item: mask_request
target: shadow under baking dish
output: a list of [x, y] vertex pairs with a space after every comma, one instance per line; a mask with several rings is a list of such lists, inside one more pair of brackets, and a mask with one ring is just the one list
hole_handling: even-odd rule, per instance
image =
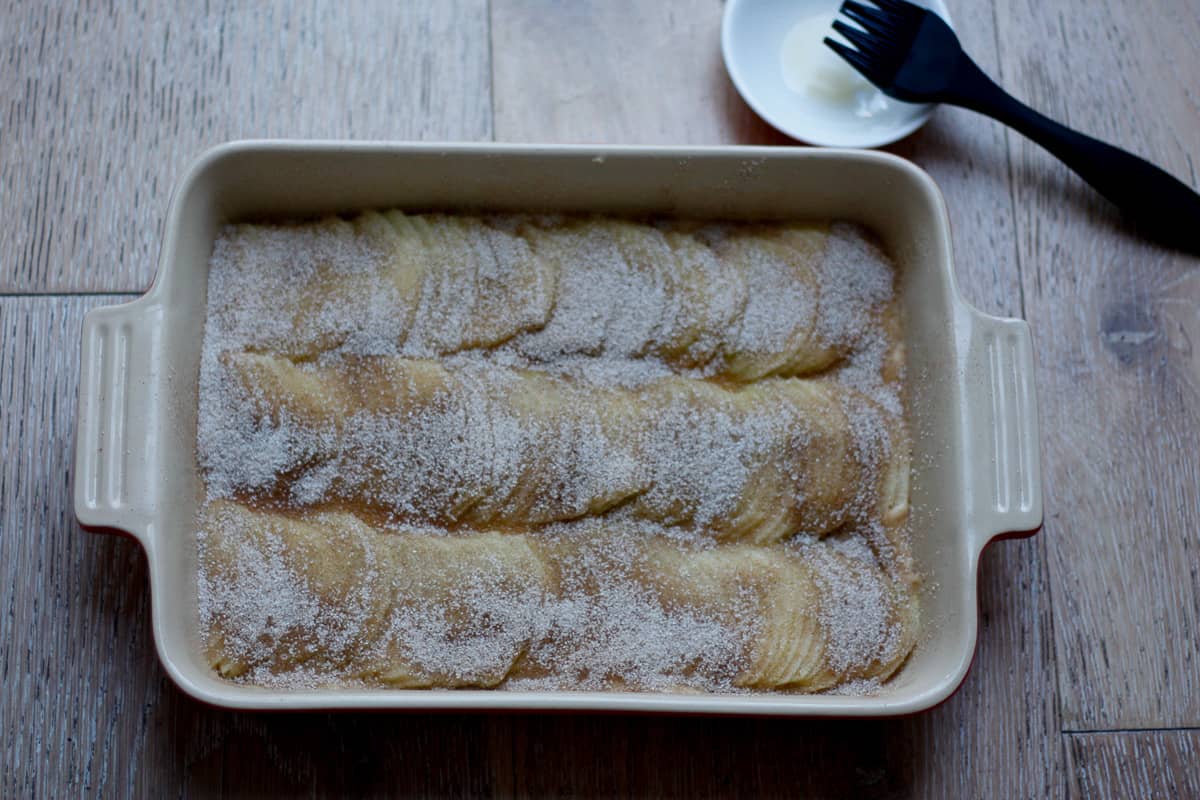
[[[183, 691], [214, 705], [251, 709], [445, 709], [576, 710], [868, 717], [910, 713], [933, 707], [960, 685], [973, 655], [977, 631], [976, 576], [979, 553], [996, 536], [1035, 531], [1042, 522], [1042, 502], [1031, 339], [1025, 322], [985, 316], [962, 301], [954, 282], [948, 220], [941, 195], [927, 174], [903, 159], [876, 152], [772, 148], [675, 148], [412, 144], [266, 141], [227, 144], [203, 155], [184, 177], [172, 201], [158, 273], [149, 293], [133, 303], [94, 310], [85, 319], [75, 474], [75, 510], [83, 526], [131, 534], [146, 548], [151, 574], [154, 637], [162, 663]], [[896, 262], [908, 362], [907, 400], [913, 436], [912, 519], [914, 553], [925, 582], [921, 595], [922, 635], [908, 662], [877, 694], [866, 697], [769, 693], [731, 695], [489, 690], [271, 689], [233, 684], [218, 678], [202, 657], [198, 634], [195, 514], [204, 492], [196, 464], [197, 380], [205, 312], [208, 261], [217, 232], [225, 222], [302, 217], [386, 207], [464, 211], [551, 211], [737, 219], [844, 219], [875, 230]]]

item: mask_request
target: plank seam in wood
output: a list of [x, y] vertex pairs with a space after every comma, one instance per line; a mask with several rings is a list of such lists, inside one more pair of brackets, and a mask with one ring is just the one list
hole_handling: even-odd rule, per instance
[[[1014, 261], [1017, 271], [1017, 286], [1021, 318], [1026, 319], [1026, 310], [1023, 274], [1019, 241], [1016, 235], [1017, 226], [1016, 211], [1015, 181], [1012, 154], [1012, 131], [1006, 126], [1002, 126], [1004, 149], [1008, 178], [1009, 207], [1013, 228], [1012, 245], [1014, 252]], [[997, 13], [997, 4], [992, 3], [993, 33], [995, 40], [997, 56], [997, 81], [1003, 84], [1003, 62], [999, 55], [1002, 51]], [[1057, 660], [1055, 660], [1056, 676], [1057, 681]]]
[[1065, 729], [1061, 731], [1064, 735], [1075, 736], [1081, 736], [1101, 734], [1122, 734], [1192, 732], [1200, 731], [1200, 726], [1174, 726], [1172, 727], [1154, 727], [1099, 729]]
[[101, 296], [110, 297], [136, 297], [141, 296], [146, 292], [140, 291], [88, 291], [30, 291], [10, 292], [0, 291], [0, 299], [39, 298], [55, 298]]

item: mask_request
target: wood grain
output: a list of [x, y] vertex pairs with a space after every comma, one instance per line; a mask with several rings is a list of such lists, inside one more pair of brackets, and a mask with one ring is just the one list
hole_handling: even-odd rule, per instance
[[[1044, 541], [997, 544], [984, 558], [980, 585], [981, 632], [976, 664], [963, 689], [947, 705], [913, 721], [857, 726], [848, 743], [843, 729], [825, 723], [784, 726], [801, 746], [778, 760], [804, 764], [799, 783], [787, 767], [762, 768], [770, 778], [756, 788], [769, 791], [778, 777], [818, 797], [870, 792], [867, 779], [827, 765], [854, 764], [883, 791], [916, 796], [1044, 796], [1061, 784], [1062, 747], [1059, 741], [1050, 596], [1045, 569]], [[585, 6], [542, 0], [493, 0], [495, 135], [499, 139], [564, 141], [758, 143], [779, 137], [746, 120], [747, 108], [737, 100], [723, 100], [733, 90], [718, 61], [719, 3], [656, 4], [608, 3]], [[892, 149], [928, 169], [943, 188], [951, 214], [960, 280], [967, 298], [994, 314], [1021, 315], [1021, 284], [1014, 241], [1006, 133], [998, 125], [963, 111], [942, 109], [924, 130]], [[515, 766], [513, 779], [499, 784], [521, 794], [569, 793], [585, 790], [586, 782], [562, 783], [585, 769], [570, 740], [582, 738], [618, 771], [602, 791], [683, 794], [712, 792], [714, 776], [735, 770], [730, 759], [741, 757], [736, 734], [721, 736], [729, 723], [714, 724], [699, 740], [724, 742], [691, 763], [716, 756], [715, 773], [658, 774], [644, 764], [673, 763], [677, 746], [669, 737], [646, 734], [607, 722], [564, 722], [554, 719], [541, 723], [539, 758], [564, 767], [536, 773]], [[991, 15], [973, 14], [963, 40], [984, 68], [998, 66], [998, 47]], [[755, 761], [776, 765], [769, 724], [749, 724], [760, 749]], [[957, 3], [951, 13], [968, 14], [968, 5]], [[521, 730], [503, 729], [499, 737], [520, 736]]]
[[[1033, 326], [1038, 358], [1047, 518], [1063, 723], [1069, 730], [1200, 725], [1200, 579], [1197, 556], [1200, 533], [1200, 259], [1170, 252], [1139, 240], [1083, 182], [1034, 145], [1014, 135], [1011, 140], [1017, 237], [1028, 319]], [[1195, 187], [1198, 181], [1191, 154], [1200, 152], [1200, 100], [1194, 77], [1200, 73], [1200, 18], [1193, 0], [1103, 0], [1064, 0], [1051, 6], [1038, 2], [1004, 4], [1000, 20], [1002, 78], [1015, 93], [1056, 118], [1150, 158]]]
[[1135, 732], [1072, 734], [1067, 737], [1072, 781], [1072, 797], [1100, 800], [1135, 800], [1139, 798], [1200, 798], [1200, 731], [1192, 729], [1179, 731], [1143, 731]]
[[131, 540], [81, 531], [74, 520], [70, 494], [81, 320], [87, 309], [128, 297], [0, 297], [0, 397], [4, 410], [0, 439], [0, 579], [4, 588], [0, 634], [0, 798], [54, 798], [73, 794], [110, 797], [161, 797], [168, 786], [182, 796], [306, 794], [315, 786], [355, 795], [436, 794], [474, 795], [487, 790], [484, 718], [238, 714], [210, 709], [184, 697], [158, 666], [149, 625], [149, 588], [145, 557]]
[[[1036, 329], [1048, 517], [1042, 536], [990, 547], [980, 566], [980, 648], [964, 687], [942, 707], [915, 718], [859, 723], [589, 716], [234, 714], [195, 704], [171, 685], [153, 654], [146, 562], [134, 542], [79, 531], [69, 504], [80, 324], [86, 309], [122, 299], [108, 296], [0, 296], [0, 797], [257, 795], [442, 796], [586, 795], [884, 797], [1200, 796], [1197, 731], [1096, 732], [1106, 728], [1195, 726], [1200, 713], [1198, 533], [1200, 529], [1200, 263], [1141, 243], [1079, 181], [1034, 146], [967, 112], [942, 108], [922, 131], [890, 149], [929, 169], [947, 197], [963, 294], [989, 313], [1028, 316]], [[230, 137], [268, 135], [509, 140], [644, 143], [786, 143], [741, 104], [719, 65], [719, 1], [576, 3], [522, 0], [428, 2], [235, 6], [222, 2], [172, 8], [126, 0], [104, 8], [18, 3], [0, 9], [0, 159], [0, 293], [140, 291], [152, 276], [169, 189], [196, 151]], [[1059, 118], [1152, 157], [1195, 186], [1200, 96], [1189, 81], [1200, 72], [1200, 23], [1190, 0], [967, 4], [950, 4], [968, 49], [1002, 83]]]
[[941, 709], [917, 718], [867, 723], [574, 716], [267, 715], [224, 712], [195, 703], [176, 690], [157, 665], [149, 624], [149, 593], [145, 559], [132, 541], [80, 531], [72, 519], [69, 492], [80, 322], [86, 310], [121, 297], [0, 297], [0, 395], [5, 409], [0, 468], [0, 581], [26, 590], [6, 593], [0, 624], [3, 680], [0, 731], [4, 747], [0, 797], [52, 797], [70, 794], [157, 798], [168, 785], [184, 795], [345, 794], [355, 796], [453, 796], [563, 794], [647, 794], [681, 796], [899, 797], [946, 791], [949, 796], [987, 795], [1003, 789], [1008, 795], [1043, 796], [1048, 776], [1047, 746], [1038, 727], [1013, 714], [1011, 727], [968, 724], [1023, 693], [1048, 695], [1043, 669], [1013, 669], [1014, 665], [1045, 664], [1047, 638], [1024, 602], [1042, 595], [1041, 574], [1008, 569], [990, 555], [985, 563], [980, 661], [961, 692]]
[[1065, 793], [1059, 736], [1053, 722], [1054, 688], [1050, 656], [1049, 614], [1036, 611], [1037, 597], [1045, 592], [1044, 575], [1030, 542], [1013, 542], [986, 555], [981, 582], [982, 625], [976, 663], [961, 690], [944, 705], [928, 713], [904, 719], [861, 722], [715, 719], [692, 720], [628, 717], [567, 717], [493, 718], [487, 726], [495, 763], [492, 783], [501, 796], [714, 796], [843, 798], [966, 797], [1044, 798]]
[[[638, 144], [798, 144], [761, 121], [738, 96], [722, 65], [719, 42], [722, 4], [716, 0], [657, 3], [636, 2], [562, 3], [551, 0], [492, 0], [492, 23], [494, 134], [499, 141], [575, 142]], [[947, 195], [957, 244], [967, 273], [963, 281], [968, 297], [994, 313], [1020, 315], [1020, 281], [1017, 273], [1005, 133], [1002, 127], [964, 111], [943, 108], [922, 131], [890, 149], [930, 170]], [[995, 32], [990, 15], [983, 15], [963, 33], [964, 42], [986, 68], [997, 62]], [[952, 10], [967, 14], [969, 6], [951, 2]]]
[[293, 3], [277, 0], [265, 3], [160, 3], [132, 0], [99, 7], [87, 2], [43, 3], [17, 1], [0, 12], [0, 215], [23, 224], [0, 226], [0, 253], [5, 254], [0, 292], [128, 291], [145, 289], [154, 273], [169, 194], [180, 176], [200, 151], [229, 139], [262, 137], [463, 140], [488, 139], [491, 133], [487, 0], [441, 0], [434, 2]]
[[787, 143], [787, 139], [758, 119], [741, 101], [725, 73], [719, 50], [721, 5], [715, 0], [652, 3], [627, 0], [586, 3], [564, 3], [551, 0], [493, 0], [491, 6], [493, 69], [494, 134], [498, 141], [649, 144]]
[[180, 694], [157, 664], [149, 623], [149, 590], [145, 559], [130, 540], [81, 532], [73, 520], [70, 493], [80, 324], [87, 309], [127, 297], [0, 297], [0, 398], [5, 409], [0, 474], [0, 579], [7, 588], [0, 623], [0, 739], [4, 744], [0, 797], [51, 797], [69, 793], [155, 798], [163, 786], [179, 787], [181, 795], [321, 792], [358, 795], [662, 794], [676, 796], [835, 796], [892, 797], [947, 791], [952, 796], [993, 794], [1042, 796], [1054, 771], [1045, 704], [1052, 695], [1046, 616], [1036, 611], [1044, 580], [1031, 542], [1013, 543], [984, 558], [981, 642], [977, 666], [958, 695], [931, 714], [900, 720], [852, 723], [585, 716], [404, 716], [236, 714], [201, 706]]
[[[1009, 132], [1002, 126], [973, 112], [942, 106], [925, 126], [911, 136], [886, 149], [915, 162], [931, 174], [943, 192], [951, 222], [958, 286], [967, 300], [990, 314], [1017, 317], [1024, 316], [1020, 269], [1014, 237], [1012, 196], [1008, 152]], [[982, 68], [995, 74], [1000, 70], [999, 45], [992, 16], [978, 13], [975, 5], [961, 0], [947, 2], [952, 18], [968, 18], [972, 24], [960, 26], [959, 36], [963, 45]]]

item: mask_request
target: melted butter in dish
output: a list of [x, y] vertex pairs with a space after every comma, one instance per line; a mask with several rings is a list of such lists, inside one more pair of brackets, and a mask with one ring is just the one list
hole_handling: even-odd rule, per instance
[[826, 36], [841, 38], [831, 27], [837, 15], [836, 9], [826, 11], [819, 11], [798, 20], [785, 36], [780, 53], [780, 66], [786, 86], [794, 92], [808, 96], [833, 108], [849, 110], [858, 118], [869, 119], [887, 114], [895, 103], [846, 63], [822, 42]]

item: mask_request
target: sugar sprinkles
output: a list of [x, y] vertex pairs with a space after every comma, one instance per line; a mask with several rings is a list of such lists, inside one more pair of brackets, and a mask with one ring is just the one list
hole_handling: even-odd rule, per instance
[[[914, 586], [905, 525], [882, 526], [877, 509], [889, 457], [907, 459], [898, 345], [881, 319], [893, 306], [893, 268], [879, 248], [854, 225], [819, 228], [506, 215], [479, 218], [389, 213], [295, 225], [228, 225], [212, 253], [200, 374], [197, 456], [206, 484], [206, 508], [246, 507], [241, 523], [217, 512], [220, 537], [200, 523], [200, 627], [234, 680], [279, 687], [388, 685], [388, 673], [360, 666], [397, 660], [407, 685], [492, 686], [503, 689], [605, 689], [733, 692], [764, 688], [875, 693], [912, 647]], [[537, 579], [517, 580], [485, 557], [452, 597], [416, 603], [385, 561], [393, 542], [497, 533], [528, 542], [528, 552], [503, 557], [540, 565]], [[824, 679], [750, 681], [772, 657], [762, 638], [810, 574]], [[253, 529], [255, 514], [277, 515], [281, 526], [326, 513], [348, 521], [338, 540], [363, 557], [352, 588], [341, 588], [346, 568], [315, 563], [320, 545], [290, 545], [285, 535]], [[655, 547], [679, 561], [682, 585], [652, 579]], [[669, 599], [692, 585], [721, 587], [727, 603]], [[820, 460], [844, 452], [857, 481], [843, 492], [831, 476], [849, 468]], [[823, 426], [840, 419], [848, 430], [845, 444]], [[788, 247], [813, 250], [802, 272]], [[773, 564], [760, 578], [751, 566]]]

